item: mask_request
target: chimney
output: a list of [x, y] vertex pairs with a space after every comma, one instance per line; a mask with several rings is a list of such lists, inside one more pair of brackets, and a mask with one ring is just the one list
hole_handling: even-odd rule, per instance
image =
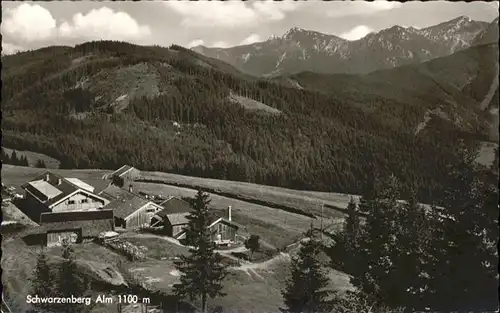
[[59, 178], [58, 181], [58, 185], [61, 185], [61, 178]]
[[49, 179], [49, 173], [46, 173], [45, 181], [47, 181], [48, 183]]
[[228, 206], [228, 220], [231, 221], [232, 221], [232, 210], [231, 206]]

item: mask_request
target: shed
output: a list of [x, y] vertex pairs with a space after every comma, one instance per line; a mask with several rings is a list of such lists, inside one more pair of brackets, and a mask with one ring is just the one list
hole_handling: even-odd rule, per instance
[[112, 210], [99, 210], [97, 211], [79, 211], [55, 213], [42, 213], [40, 219], [40, 226], [32, 229], [25, 236], [28, 241], [33, 241], [33, 238], [36, 238], [35, 242], [50, 246], [60, 245], [64, 239], [73, 243], [77, 243], [94, 240], [103, 232], [114, 231], [114, 219]]
[[123, 190], [123, 192], [119, 194], [119, 198], [109, 203], [104, 209], [113, 210], [115, 218], [115, 226], [130, 229], [136, 229], [145, 226], [150, 226], [152, 217], [157, 213], [162, 210], [162, 207], [153, 202], [127, 191]]

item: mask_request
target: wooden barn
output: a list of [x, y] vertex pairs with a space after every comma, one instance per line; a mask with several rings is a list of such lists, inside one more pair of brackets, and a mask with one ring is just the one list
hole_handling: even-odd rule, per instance
[[113, 210], [115, 218], [115, 226], [128, 229], [136, 229], [144, 227], [150, 227], [152, 218], [157, 213], [163, 209], [161, 206], [153, 202], [124, 189], [121, 189], [115, 186], [111, 186], [102, 191], [101, 195], [110, 199], [114, 199], [104, 208], [108, 210]]
[[[211, 222], [208, 227], [210, 231], [211, 238], [216, 245], [223, 246], [229, 246], [236, 242], [236, 238], [240, 225], [232, 221], [231, 212], [231, 206], [228, 206], [228, 215], [214, 213], [211, 217]], [[186, 239], [185, 232], [181, 232], [183, 233], [178, 234], [176, 238], [180, 240]]]
[[100, 210], [96, 211], [83, 211], [52, 213], [44, 213], [41, 215], [40, 226], [30, 230], [23, 238], [29, 244], [41, 244], [49, 247], [61, 245], [65, 240], [71, 243], [78, 243], [92, 241], [100, 236], [100, 234], [105, 232], [114, 231], [114, 218], [112, 210]]
[[216, 219], [211, 223], [209, 227], [212, 239], [217, 245], [228, 246], [236, 242], [236, 236], [240, 227], [235, 223], [229, 219], [222, 217]]
[[163, 224], [166, 231], [166, 235], [177, 239], [181, 238], [189, 222], [188, 217], [191, 213], [174, 213], [170, 214], [162, 215], [163, 219]]
[[159, 204], [163, 209], [154, 215], [151, 221], [151, 227], [162, 227], [164, 226], [167, 231], [167, 235], [175, 238], [182, 232], [188, 221], [187, 217], [192, 209], [189, 203], [181, 199], [174, 197], [172, 197], [164, 201]]
[[124, 186], [129, 184], [139, 177], [140, 173], [141, 172], [137, 169], [131, 166], [127, 165], [124, 165], [118, 169], [107, 176], [107, 177], [113, 181], [117, 181], [121, 180]]

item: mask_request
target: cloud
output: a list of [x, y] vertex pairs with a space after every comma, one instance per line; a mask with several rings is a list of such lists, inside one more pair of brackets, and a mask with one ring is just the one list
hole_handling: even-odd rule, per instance
[[218, 41], [214, 43], [209, 47], [225, 48], [228, 48], [229, 46], [229, 44], [223, 41]]
[[131, 16], [124, 12], [116, 12], [109, 8], [105, 7], [94, 9], [86, 14], [78, 13], [74, 15], [70, 21], [63, 21], [59, 25], [47, 9], [37, 4], [24, 3], [14, 8], [5, 10], [2, 15], [3, 21], [1, 28], [3, 37], [10, 43], [3, 45], [6, 52], [12, 49], [22, 48], [14, 44], [34, 47], [43, 43], [58, 41], [58, 43], [65, 44], [61, 41], [70, 40], [73, 44], [75, 39], [79, 41], [90, 40], [110, 39], [128, 41], [133, 41], [142, 39], [150, 35], [151, 31], [148, 26], [138, 24]]
[[8, 9], [2, 14], [3, 20], [1, 27], [2, 33], [4, 37], [15, 38], [21, 41], [42, 41], [52, 37], [57, 33], [56, 22], [49, 11], [37, 4], [23, 3], [17, 7], [10, 9]]
[[59, 28], [59, 35], [65, 37], [96, 39], [103, 39], [124, 40], [139, 39], [151, 35], [151, 31], [148, 25], [140, 25], [128, 14], [124, 12], [115, 12], [111, 9], [106, 7], [102, 7], [98, 9], [93, 9], [85, 15], [78, 13], [74, 15], [71, 22], [64, 21]]
[[24, 47], [13, 44], [6, 42], [2, 41], [2, 54], [5, 55], [14, 54], [17, 52], [26, 50]]
[[383, 11], [388, 11], [400, 7], [404, 4], [400, 2], [392, 1], [377, 0], [372, 2], [362, 1], [355, 1], [335, 2], [335, 9], [328, 10], [326, 13], [328, 17], [340, 17], [358, 15], [369, 15]]
[[292, 1], [287, 1], [277, 2], [266, 0], [268, 1], [257, 1], [249, 5], [241, 1], [167, 1], [163, 3], [168, 9], [173, 11], [182, 16], [181, 25], [187, 27], [205, 27], [209, 26], [222, 27], [249, 27], [256, 26], [261, 21], [276, 21], [284, 19], [286, 13], [297, 9], [302, 4]]
[[358, 25], [352, 29], [339, 35], [339, 37], [352, 41], [360, 39], [364, 37], [368, 34], [374, 30], [364, 25]]
[[266, 17], [271, 20], [275, 20], [276, 21], [284, 19], [286, 15], [286, 12], [294, 11], [304, 4], [304, 2], [288, 1], [279, 1], [266, 0], [260, 1], [253, 2], [252, 7], [259, 13], [264, 17]]
[[256, 17], [256, 13], [252, 9], [247, 7], [244, 2], [236, 1], [227, 2], [215, 1], [201, 1], [197, 2], [185, 1], [169, 1], [164, 3], [168, 8], [183, 16], [182, 25], [186, 27], [203, 27], [213, 25], [225, 27], [235, 27], [242, 24], [253, 23]]
[[195, 39], [197, 40], [194, 40], [189, 43], [188, 43], [187, 47], [190, 48], [197, 46], [203, 45], [204, 44], [204, 40], [199, 39]]
[[260, 36], [257, 34], [252, 34], [240, 42], [240, 45], [248, 45], [253, 43], [262, 41]]

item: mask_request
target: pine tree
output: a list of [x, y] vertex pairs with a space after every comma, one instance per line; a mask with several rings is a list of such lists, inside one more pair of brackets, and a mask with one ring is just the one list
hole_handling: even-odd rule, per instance
[[[73, 250], [71, 244], [66, 241], [63, 246], [63, 252], [62, 256], [63, 260], [59, 273], [59, 293], [61, 297], [70, 297], [72, 296], [77, 297], [84, 296], [84, 294], [89, 288], [89, 283], [85, 278], [85, 277], [78, 272]], [[59, 306], [62, 311], [69, 313], [77, 313], [84, 312], [85, 308], [85, 304], [73, 304], [62, 304]]]
[[[57, 289], [54, 283], [56, 277], [48, 264], [47, 256], [44, 249], [42, 249], [37, 257], [37, 261], [33, 277], [31, 280], [32, 295], [37, 295], [42, 298], [49, 297], [53, 297], [58, 294]], [[40, 312], [50, 312], [54, 310], [55, 306], [54, 304], [44, 303], [36, 303], [38, 304], [33, 304], [34, 308]]]
[[474, 164], [476, 156], [461, 144], [458, 149], [459, 160], [449, 166], [448, 182], [445, 199], [440, 203], [445, 209], [442, 219], [442, 235], [436, 253], [438, 257], [435, 264], [435, 277], [432, 283], [432, 287], [435, 291], [435, 303], [436, 309], [445, 310], [461, 310], [476, 311], [493, 310], [497, 308], [497, 288], [498, 284], [497, 271], [498, 256], [496, 244], [498, 237], [498, 188], [482, 180], [480, 173]]
[[359, 248], [359, 242], [361, 234], [361, 228], [359, 212], [356, 203], [352, 197], [351, 197], [347, 207], [347, 216], [344, 222], [343, 230], [338, 237], [334, 248], [334, 254], [331, 259], [335, 260], [340, 259], [341, 266], [346, 273], [354, 274], [359, 269], [358, 262], [362, 262], [357, 255]]
[[398, 180], [394, 175], [390, 175], [387, 179], [383, 179], [374, 185], [373, 190], [369, 191], [368, 196], [362, 198], [360, 202], [360, 210], [367, 213], [366, 223], [359, 242], [359, 253], [354, 254], [356, 258], [355, 262], [358, 267], [351, 282], [363, 292], [373, 297], [376, 302], [389, 305], [399, 300], [394, 295], [399, 287], [397, 277], [391, 274], [397, 263], [397, 235], [400, 227], [396, 222], [397, 215], [399, 210], [400, 185]]
[[3, 148], [2, 146], [2, 163], [8, 164], [12, 164], [11, 161], [11, 157], [7, 154]]
[[29, 165], [27, 157], [25, 155], [21, 156], [21, 157], [19, 161], [19, 165], [22, 166], [28, 167]]
[[313, 235], [312, 230], [305, 234], [308, 238], [301, 243], [301, 247], [296, 257], [292, 260], [291, 271], [291, 277], [287, 280], [287, 284], [285, 288], [282, 292], [284, 299], [285, 308], [280, 310], [285, 313], [313, 313], [330, 312], [332, 303], [328, 298], [332, 292], [326, 289], [329, 283], [329, 279], [323, 271], [323, 266], [318, 256], [323, 249], [322, 243]]
[[181, 255], [180, 260], [175, 263], [176, 267], [182, 274], [179, 284], [174, 284], [174, 293], [181, 298], [188, 297], [192, 302], [196, 299], [201, 299], [201, 308], [203, 313], [207, 313], [207, 298], [213, 299], [225, 295], [222, 291], [223, 287], [223, 281], [228, 273], [226, 267], [222, 262], [222, 258], [220, 254], [215, 252], [215, 244], [212, 239], [208, 227], [211, 221], [210, 218], [209, 205], [210, 201], [208, 195], [199, 190], [192, 202], [193, 210], [188, 218], [189, 222], [186, 231], [189, 242], [192, 247], [188, 256]]
[[35, 165], [36, 168], [46, 168], [46, 165], [44, 161], [40, 159], [38, 159]]
[[10, 160], [11, 164], [15, 165], [19, 165], [20, 162], [18, 158], [17, 154], [15, 150], [13, 150], [11, 155]]
[[394, 267], [391, 271], [391, 276], [400, 281], [398, 291], [393, 291], [392, 297], [397, 299], [396, 305], [405, 305], [407, 309], [418, 310], [423, 310], [430, 305], [430, 291], [427, 287], [431, 278], [430, 274], [434, 271], [432, 263], [434, 256], [432, 252], [433, 237], [436, 231], [440, 226], [433, 211], [426, 213], [426, 209], [418, 203], [414, 193], [407, 202], [399, 206], [398, 216], [396, 223], [400, 226], [395, 234], [397, 238], [397, 243], [394, 253]]

